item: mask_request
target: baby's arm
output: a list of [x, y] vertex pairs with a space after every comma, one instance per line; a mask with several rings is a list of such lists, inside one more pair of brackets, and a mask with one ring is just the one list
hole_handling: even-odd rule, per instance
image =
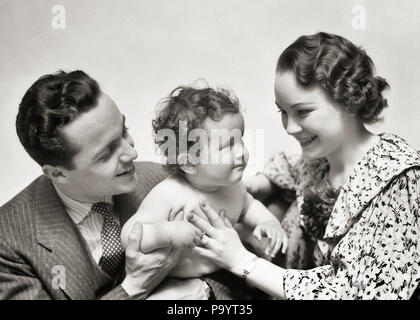
[[252, 176], [244, 176], [242, 180], [246, 187], [247, 191], [251, 194], [255, 196], [262, 197], [264, 198], [269, 196], [274, 192], [274, 188], [272, 183], [264, 174], [260, 173], [257, 174]]
[[121, 239], [123, 248], [125, 249], [130, 231], [135, 223], [139, 222], [143, 223], [143, 235], [141, 241], [140, 250], [145, 253], [152, 251], [156, 249], [169, 246], [169, 229], [166, 228], [168, 217], [168, 209], [169, 205], [167, 202], [167, 198], [161, 196], [160, 193], [159, 186], [156, 186], [143, 200], [139, 209], [124, 225], [121, 232]]
[[[161, 248], [170, 246], [170, 234], [171, 230], [168, 221], [160, 221], [154, 224], [145, 224], [142, 220], [137, 217], [133, 216], [133, 220], [127, 222], [124, 226], [122, 230], [121, 236], [122, 246], [125, 250], [128, 238], [128, 234], [125, 230], [130, 230], [128, 226], [133, 224], [139, 221], [143, 223], [143, 235], [141, 240], [140, 249], [143, 253], [148, 253], [154, 250]], [[140, 213], [140, 211], [137, 212]]]
[[271, 240], [266, 248], [265, 253], [273, 258], [277, 253], [281, 246], [283, 254], [287, 248], [287, 236], [279, 221], [259, 200], [255, 199], [244, 189], [244, 211], [240, 221], [246, 226], [252, 230], [255, 237], [260, 241], [264, 237]]
[[122, 228], [121, 237], [122, 245], [125, 250], [127, 244], [128, 236], [134, 224], [139, 221], [143, 223], [143, 235], [140, 246], [140, 250], [145, 253], [150, 252], [159, 248], [171, 246], [179, 247], [190, 247], [200, 242], [201, 232], [194, 226], [186, 221], [181, 221], [182, 215], [178, 215], [175, 221], [168, 221], [170, 214], [179, 212], [182, 208], [175, 208], [173, 199], [177, 191], [173, 191], [166, 190], [170, 187], [164, 182], [155, 187], [146, 197], [143, 201], [137, 213], [132, 216]]
[[252, 229], [264, 222], [268, 222], [280, 225], [280, 223], [276, 217], [257, 199], [253, 199], [251, 195], [248, 192], [247, 197], [252, 198], [247, 200], [250, 204], [246, 212], [243, 214], [241, 222], [246, 226]]

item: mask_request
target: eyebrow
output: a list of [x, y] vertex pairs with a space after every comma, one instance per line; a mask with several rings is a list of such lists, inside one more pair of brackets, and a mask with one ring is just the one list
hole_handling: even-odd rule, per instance
[[[107, 149], [119, 142], [121, 137], [119, 135], [118, 137], [114, 139], [108, 143], [96, 153], [95, 154], [93, 158], [95, 161], [100, 159], [100, 158], [105, 151], [107, 151]], [[122, 130], [121, 133], [124, 129], [125, 125], [125, 119], [126, 121], [125, 115], [122, 114], [122, 127], [121, 125]]]
[[[301, 106], [311, 105], [314, 103], [306, 102], [301, 102], [293, 104], [289, 107], [293, 108]], [[274, 101], [276, 105], [279, 109], [283, 109], [282, 108], [277, 102], [278, 101]]]

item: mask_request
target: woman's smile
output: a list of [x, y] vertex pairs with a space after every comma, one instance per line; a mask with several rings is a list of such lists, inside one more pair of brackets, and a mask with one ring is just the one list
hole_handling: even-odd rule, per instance
[[317, 137], [315, 134], [314, 136], [304, 137], [305, 138], [301, 137], [299, 138], [295, 137], [298, 141], [300, 143], [301, 147], [306, 147], [308, 146], [317, 139]]

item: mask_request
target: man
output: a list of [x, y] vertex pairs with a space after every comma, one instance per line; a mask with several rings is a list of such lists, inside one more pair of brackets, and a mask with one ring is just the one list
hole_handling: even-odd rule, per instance
[[37, 80], [26, 93], [21, 102], [16, 122], [18, 136], [27, 153], [42, 167], [43, 174], [0, 209], [0, 299], [144, 299], [167, 274], [179, 253], [175, 251], [160, 251], [142, 256], [138, 250], [142, 234], [142, 224], [134, 225], [125, 259], [120, 243], [119, 234], [121, 225], [133, 214], [148, 191], [166, 176], [160, 165], [146, 162], [134, 164], [137, 155], [133, 140], [126, 129], [124, 117], [110, 97], [100, 90], [98, 83], [82, 71], [66, 72], [61, 71], [56, 74], [44, 76]]
[[121, 227], [136, 210], [149, 190], [168, 175], [159, 164], [148, 162], [133, 163], [137, 156], [133, 141], [125, 125], [125, 119], [111, 98], [100, 90], [98, 83], [82, 71], [65, 72], [61, 71], [55, 74], [43, 76], [34, 83], [24, 96], [21, 102], [16, 122], [17, 134], [26, 151], [42, 168], [43, 174], [10, 201], [0, 208], [0, 299], [146, 299], [207, 299], [211, 297], [222, 299], [250, 298], [241, 280], [222, 270], [202, 279], [163, 280], [177, 261], [180, 251], [175, 249], [164, 249], [145, 255], [139, 252], [142, 230], [142, 223], [134, 224], [125, 255], [121, 248], [120, 237]]

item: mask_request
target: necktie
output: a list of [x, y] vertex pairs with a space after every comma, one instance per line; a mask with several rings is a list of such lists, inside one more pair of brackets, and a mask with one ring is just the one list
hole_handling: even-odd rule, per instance
[[99, 266], [108, 274], [112, 277], [114, 276], [119, 266], [124, 255], [124, 252], [121, 246], [120, 233], [121, 235], [121, 229], [120, 227], [112, 215], [111, 210], [111, 204], [104, 202], [95, 203], [92, 207], [92, 211], [98, 212], [103, 215], [104, 220], [101, 232], [101, 238], [103, 253], [101, 258], [99, 262]]

